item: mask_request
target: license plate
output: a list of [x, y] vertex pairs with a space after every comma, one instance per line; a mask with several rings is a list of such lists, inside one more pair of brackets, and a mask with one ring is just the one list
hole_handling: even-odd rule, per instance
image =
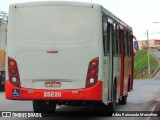
[[52, 88], [50, 87], [54, 88], [58, 88], [61, 87], [61, 82], [45, 82], [45, 87]]
[[61, 97], [62, 95], [62, 93], [60, 92], [44, 92], [43, 95], [45, 97]]

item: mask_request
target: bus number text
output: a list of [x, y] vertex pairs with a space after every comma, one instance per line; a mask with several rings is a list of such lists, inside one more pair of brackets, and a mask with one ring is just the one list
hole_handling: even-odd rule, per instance
[[44, 92], [44, 97], [61, 97], [61, 92]]

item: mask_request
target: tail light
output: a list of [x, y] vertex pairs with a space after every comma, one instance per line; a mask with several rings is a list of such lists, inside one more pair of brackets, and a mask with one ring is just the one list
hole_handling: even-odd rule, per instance
[[20, 87], [20, 80], [18, 68], [16, 61], [12, 58], [10, 57], [8, 57], [8, 68], [9, 80], [11, 84], [15, 86]]
[[98, 57], [90, 61], [88, 68], [87, 76], [86, 81], [86, 88], [90, 87], [94, 85], [98, 82], [98, 78], [99, 64], [99, 58]]

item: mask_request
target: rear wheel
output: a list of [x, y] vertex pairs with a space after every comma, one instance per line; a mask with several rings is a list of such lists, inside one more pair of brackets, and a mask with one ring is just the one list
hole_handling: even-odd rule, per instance
[[128, 86], [128, 92], [132, 91], [130, 89], [130, 77], [129, 75]]
[[53, 102], [55, 101], [45, 101], [37, 100], [33, 100], [33, 109], [35, 113], [54, 113], [56, 109], [56, 103]]
[[111, 116], [113, 116], [111, 115], [115, 112], [116, 106], [116, 99], [117, 93], [116, 84], [114, 84], [113, 89], [112, 97], [113, 95], [112, 100], [112, 102], [108, 103], [108, 105], [103, 104], [105, 103], [100, 103], [95, 106], [95, 109], [96, 113], [100, 113], [104, 115]]
[[55, 101], [44, 101], [43, 106], [44, 113], [55, 113], [56, 107], [56, 103], [53, 102]]
[[126, 96], [123, 96], [121, 100], [119, 100], [119, 104], [121, 105], [125, 105], [127, 103], [127, 99], [128, 95], [124, 95]]
[[112, 103], [111, 101], [108, 105], [108, 108], [109, 112], [114, 113], [116, 108], [116, 101], [117, 93], [116, 84], [114, 84], [113, 93], [112, 97], [113, 95], [112, 100], [113, 98]]
[[33, 109], [35, 113], [43, 113], [43, 101], [37, 100], [33, 100]]
[[105, 104], [101, 102], [99, 102], [94, 105], [94, 110], [95, 114], [104, 114], [102, 115], [106, 114], [107, 110], [107, 108]]

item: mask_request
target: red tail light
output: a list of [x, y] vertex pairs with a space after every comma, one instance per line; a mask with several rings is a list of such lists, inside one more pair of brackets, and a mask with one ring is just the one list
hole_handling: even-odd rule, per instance
[[18, 68], [16, 61], [12, 58], [10, 57], [8, 57], [8, 68], [9, 80], [11, 84], [15, 86], [20, 87], [20, 80]]
[[10, 72], [13, 76], [14, 75], [17, 73], [16, 68], [15, 70], [14, 68], [10, 70]]
[[89, 72], [93, 77], [95, 75], [97, 71], [93, 69]]
[[88, 68], [87, 76], [86, 81], [86, 88], [90, 87], [96, 84], [98, 80], [98, 76], [99, 66], [99, 58], [98, 57], [90, 61]]

